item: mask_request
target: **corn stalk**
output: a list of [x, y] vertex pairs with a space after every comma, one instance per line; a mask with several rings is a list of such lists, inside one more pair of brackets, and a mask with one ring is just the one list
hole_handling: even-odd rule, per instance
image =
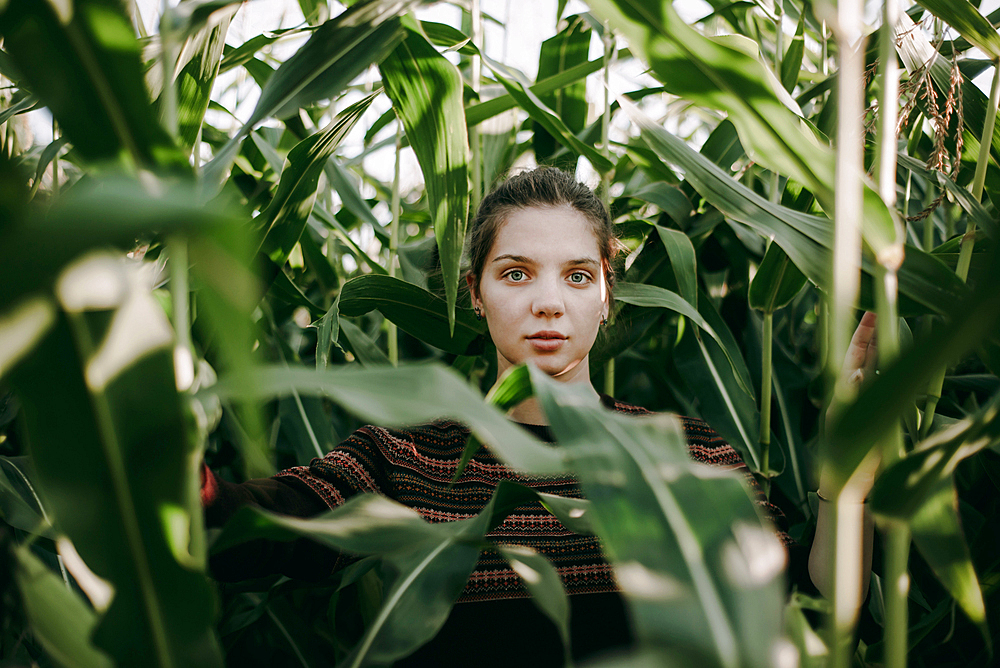
[[[838, 48], [838, 95], [835, 198], [832, 297], [829, 316], [829, 343], [826, 364], [828, 374], [835, 376], [830, 412], [836, 415], [855, 398], [857, 388], [839, 373], [848, 348], [853, 312], [860, 286], [860, 277], [863, 152], [862, 115], [864, 106], [862, 88], [864, 60], [862, 29], [863, 3], [859, 0], [840, 0], [832, 29]], [[830, 579], [833, 584], [833, 611], [830, 630], [831, 665], [835, 668], [847, 668], [850, 664], [852, 631], [860, 604], [860, 572], [863, 530], [863, 506], [839, 489], [831, 500], [833, 538], [827, 543], [833, 546], [832, 573]]]

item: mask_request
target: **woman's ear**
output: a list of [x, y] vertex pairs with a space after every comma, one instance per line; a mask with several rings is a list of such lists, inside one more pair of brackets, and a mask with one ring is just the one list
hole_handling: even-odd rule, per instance
[[467, 286], [469, 290], [471, 302], [471, 306], [474, 308], [480, 305], [480, 299], [475, 286], [474, 278], [471, 273], [467, 273], [465, 277], [467, 282]]

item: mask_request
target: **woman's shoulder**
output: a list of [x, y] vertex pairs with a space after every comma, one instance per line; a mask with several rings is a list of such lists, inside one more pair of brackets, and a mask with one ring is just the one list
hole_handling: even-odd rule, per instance
[[[690, 453], [693, 459], [703, 463], [720, 466], [741, 465], [745, 462], [736, 450], [706, 422], [700, 418], [681, 415], [676, 415], [684, 431]], [[621, 401], [607, 395], [602, 395], [601, 399], [605, 407], [627, 415], [652, 415], [654, 412], [640, 406]]]

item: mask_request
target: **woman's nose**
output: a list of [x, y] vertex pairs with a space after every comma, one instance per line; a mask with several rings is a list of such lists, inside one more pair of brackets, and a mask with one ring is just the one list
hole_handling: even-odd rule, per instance
[[537, 289], [532, 305], [532, 311], [535, 315], [547, 317], [557, 317], [564, 314], [565, 308], [560, 288], [556, 281], [548, 280], [540, 280], [536, 283]]

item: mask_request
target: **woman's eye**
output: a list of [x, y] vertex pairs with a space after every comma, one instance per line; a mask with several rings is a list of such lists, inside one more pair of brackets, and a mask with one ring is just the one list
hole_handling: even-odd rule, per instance
[[509, 279], [515, 282], [520, 282], [524, 277], [524, 272], [520, 270], [514, 270], [510, 271], [507, 275]]
[[586, 274], [581, 272], [577, 272], [570, 275], [569, 279], [572, 283], [581, 284], [586, 282], [590, 277]]

